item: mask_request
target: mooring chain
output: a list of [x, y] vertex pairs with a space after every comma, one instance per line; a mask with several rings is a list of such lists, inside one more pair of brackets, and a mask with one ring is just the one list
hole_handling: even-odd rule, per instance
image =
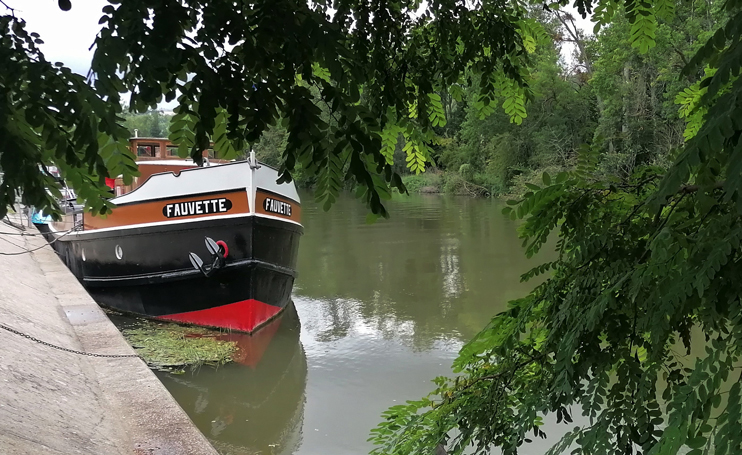
[[46, 346], [59, 350], [81, 355], [94, 357], [113, 358], [141, 358], [141, 356], [134, 354], [106, 354], [90, 353], [71, 349], [55, 345], [36, 338], [32, 336], [9, 327], [2, 324], [0, 324], [0, 328]]

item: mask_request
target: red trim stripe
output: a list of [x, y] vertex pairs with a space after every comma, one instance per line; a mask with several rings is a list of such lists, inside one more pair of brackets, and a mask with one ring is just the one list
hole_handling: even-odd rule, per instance
[[245, 332], [252, 332], [275, 316], [282, 308], [267, 304], [254, 299], [249, 299], [242, 301], [206, 309], [163, 316], [159, 316], [158, 319], [187, 323], [203, 326], [220, 328]]

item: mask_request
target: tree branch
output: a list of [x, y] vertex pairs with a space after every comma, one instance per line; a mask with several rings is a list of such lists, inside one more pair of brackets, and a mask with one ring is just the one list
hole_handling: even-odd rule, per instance
[[[687, 194], [696, 192], [701, 189], [705, 188], [705, 186], [699, 185], [683, 185], [678, 191], [678, 193]], [[723, 181], [719, 181], [710, 186], [711, 190], [723, 189], [725, 182]]]
[[9, 10], [12, 16], [15, 17], [15, 9], [9, 6], [4, 0], [0, 0], [0, 5], [4, 6], [7, 10]]
[[688, 65], [688, 63], [687, 59], [683, 53], [671, 42], [670, 44], [673, 49], [680, 57], [683, 63], [683, 65], [684, 67]]
[[[482, 381], [498, 379], [509, 373], [513, 375], [522, 368], [542, 359], [546, 354], [539, 352], [537, 356], [533, 356], [521, 362], [516, 364], [512, 370], [504, 371], [499, 373], [488, 375], [482, 376], [475, 379], [470, 383], [465, 386], [459, 390], [459, 394], [457, 394], [457, 398], [462, 393], [473, 386]], [[509, 383], [512, 379], [507, 382]]]
[[[570, 41], [575, 43], [579, 49], [581, 58], [588, 73], [592, 73], [592, 63], [589, 61], [585, 47], [584, 39], [580, 35], [579, 31], [571, 15], [566, 13], [562, 13], [557, 10], [553, 10], [554, 14], [562, 24], [573, 40], [563, 40], [566, 41]], [[571, 28], [568, 24], [567, 21], [571, 22]]]

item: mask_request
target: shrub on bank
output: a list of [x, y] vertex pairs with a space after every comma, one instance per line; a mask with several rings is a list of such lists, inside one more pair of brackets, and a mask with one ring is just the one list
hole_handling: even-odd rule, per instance
[[439, 193], [472, 196], [482, 196], [487, 197], [500, 195], [506, 193], [507, 189], [502, 183], [498, 176], [480, 172], [473, 172], [469, 166], [462, 165], [458, 172], [430, 170], [418, 175], [405, 175], [402, 179], [410, 194]]
[[429, 169], [428, 171], [417, 175], [407, 175], [402, 177], [402, 181], [410, 194], [421, 193], [439, 193], [443, 192], [442, 187], [443, 181], [442, 183], [441, 173]]

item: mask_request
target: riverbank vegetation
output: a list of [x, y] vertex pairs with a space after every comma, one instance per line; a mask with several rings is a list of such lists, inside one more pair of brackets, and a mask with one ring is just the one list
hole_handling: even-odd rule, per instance
[[[536, 254], [555, 231], [557, 260], [538, 265], [521, 277], [525, 281], [545, 273], [549, 278], [526, 296], [511, 302], [508, 310], [494, 317], [480, 334], [463, 347], [453, 365], [454, 378], [439, 377], [430, 396], [390, 408], [372, 435], [377, 454], [425, 454], [441, 443], [452, 453], [489, 453], [494, 446], [506, 454], [518, 454], [535, 438], [545, 438], [543, 423], [547, 414], [564, 425], [563, 435], [547, 454], [729, 454], [742, 452], [742, 377], [738, 371], [742, 353], [742, 288], [739, 283], [742, 230], [742, 2], [681, 2], [625, 3], [635, 15], [617, 16], [592, 40], [576, 37], [583, 70], [570, 77], [550, 77], [548, 51], [538, 56], [533, 74], [534, 105], [520, 127], [510, 126], [494, 113], [484, 120], [467, 114], [457, 135], [438, 149], [440, 160], [472, 179], [495, 162], [491, 172], [516, 195], [503, 214], [524, 221], [519, 232], [527, 257]], [[592, 18], [597, 19], [615, 5], [600, 2]], [[636, 44], [645, 28], [650, 44]]]
[[[447, 120], [445, 125], [433, 128], [438, 137], [431, 147], [425, 173], [415, 173], [405, 166], [404, 137], [400, 135], [393, 154], [394, 170], [400, 173], [406, 189], [412, 193], [446, 193], [475, 196], [521, 195], [528, 191], [527, 184], [539, 183], [544, 172], [553, 175], [575, 169], [580, 148], [588, 144], [598, 152], [600, 174], [625, 180], [638, 168], [646, 165], [669, 166], [673, 152], [683, 145], [688, 91], [698, 82], [702, 74], [678, 77], [680, 70], [717, 29], [727, 16], [720, 2], [697, 2], [690, 4], [679, 2], [672, 20], [660, 20], [656, 25], [654, 46], [646, 52], [631, 44], [632, 24], [624, 15], [617, 14], [614, 21], [597, 36], [579, 28], [572, 14], [533, 7], [529, 13], [543, 28], [549, 39], [534, 50], [529, 83], [532, 91], [526, 117], [518, 124], [503, 110], [493, 108], [505, 103], [505, 98], [498, 94], [487, 116], [483, 114], [476, 87], [456, 86], [438, 93]], [[278, 166], [285, 148], [287, 131], [279, 124], [267, 132], [254, 147], [262, 161]], [[300, 173], [296, 178], [298, 185], [311, 187], [317, 182]]]

